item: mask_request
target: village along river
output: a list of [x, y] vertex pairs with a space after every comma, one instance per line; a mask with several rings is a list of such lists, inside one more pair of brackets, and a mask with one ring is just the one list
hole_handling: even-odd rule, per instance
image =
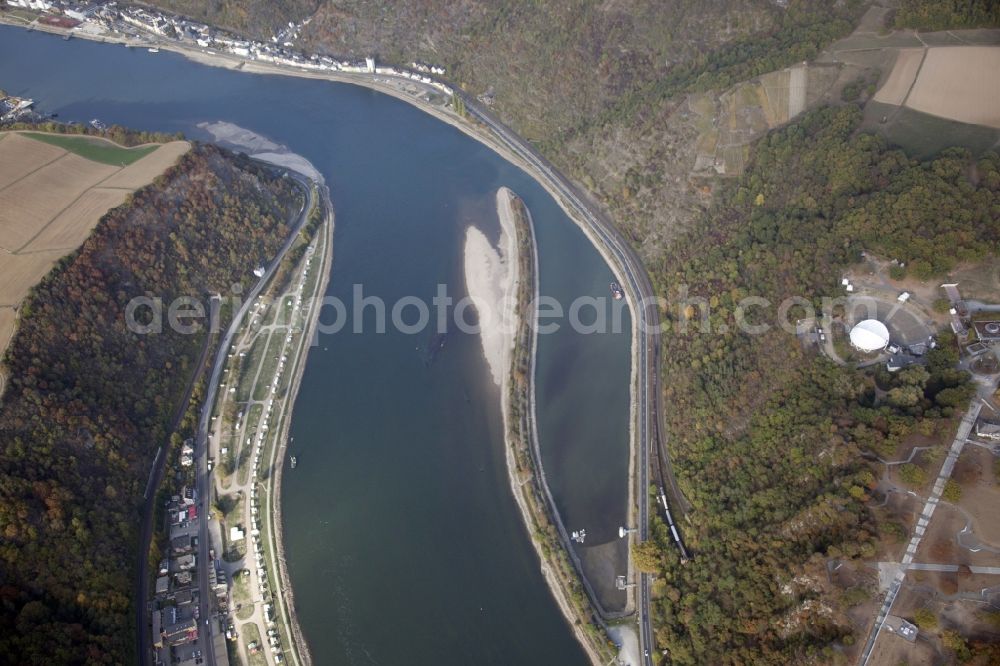
[[[341, 333], [323, 336], [310, 353], [291, 425], [298, 468], [285, 471], [282, 499], [285, 547], [298, 616], [317, 664], [581, 664], [587, 661], [539, 574], [539, 563], [510, 492], [504, 458], [498, 390], [492, 384], [477, 336], [452, 329], [442, 341], [427, 332], [351, 333], [351, 323]], [[465, 226], [475, 224], [496, 239], [495, 190], [505, 184], [525, 199], [537, 226], [542, 292], [567, 305], [578, 296], [608, 297], [609, 268], [580, 231], [535, 180], [474, 140], [402, 101], [357, 86], [280, 76], [252, 75], [195, 64], [174, 53], [158, 54], [0, 27], [0, 89], [35, 99], [40, 110], [58, 113], [61, 121], [98, 119], [138, 129], [180, 132], [199, 139], [198, 122], [224, 120], [249, 129], [304, 155], [324, 174], [337, 212], [330, 293], [351, 304], [353, 284], [391, 304], [406, 295], [430, 302], [441, 283], [456, 300], [465, 295], [461, 252]], [[621, 333], [578, 334], [563, 320], [558, 333], [540, 336], [538, 379], [539, 431], [546, 473], [568, 529], [587, 529], [582, 555], [593, 549], [624, 551], [616, 530], [626, 520], [630, 327], [627, 311]]]

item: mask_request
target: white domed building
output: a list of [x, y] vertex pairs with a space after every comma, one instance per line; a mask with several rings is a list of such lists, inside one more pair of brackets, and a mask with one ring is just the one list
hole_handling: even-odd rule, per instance
[[886, 326], [881, 322], [875, 319], [868, 319], [860, 322], [851, 329], [850, 334], [850, 340], [852, 345], [861, 352], [870, 353], [881, 351], [888, 346], [890, 339], [889, 332]]

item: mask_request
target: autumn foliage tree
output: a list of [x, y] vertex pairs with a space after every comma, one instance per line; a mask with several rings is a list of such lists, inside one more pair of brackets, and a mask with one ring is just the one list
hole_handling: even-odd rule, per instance
[[[968, 374], [958, 370], [955, 340], [944, 334], [923, 367], [896, 374], [834, 365], [778, 326], [781, 302], [795, 296], [821, 312], [822, 297], [841, 295], [840, 276], [867, 251], [899, 259], [918, 276], [937, 275], [964, 261], [976, 261], [1000, 252], [1000, 158], [993, 152], [978, 157], [953, 149], [926, 163], [913, 160], [878, 136], [861, 132], [860, 108], [820, 108], [756, 142], [744, 176], [726, 188], [717, 204], [651, 266], [651, 280], [666, 301], [663, 345], [666, 429], [676, 477], [693, 510], [680, 524], [693, 559], [682, 564], [662, 522], [652, 521], [653, 540], [661, 551], [659, 576], [673, 592], [654, 602], [658, 642], [674, 664], [787, 664], [831, 660], [834, 643], [855, 640], [840, 595], [819, 593], [827, 581], [826, 559], [868, 559], [874, 555], [873, 536], [882, 531], [868, 505], [873, 477], [865, 456], [890, 456], [910, 432], [934, 431], [936, 422], [963, 409], [970, 397]], [[741, 331], [736, 306], [747, 296], [763, 297], [767, 304], [753, 308], [753, 322], [771, 326], [765, 336]], [[707, 331], [699, 325], [701, 308], [689, 305], [694, 298], [708, 305]]]
[[0, 407], [0, 664], [119, 664], [131, 661], [133, 593], [141, 500], [155, 450], [167, 443], [170, 417], [176, 412], [206, 338], [205, 326], [194, 335], [183, 335], [164, 326], [162, 333], [141, 335], [128, 330], [124, 316], [129, 301], [138, 296], [160, 297], [167, 303], [186, 295], [204, 301], [209, 293], [229, 294], [233, 284], [249, 285], [255, 263], [273, 256], [289, 231], [287, 224], [302, 202], [302, 193], [289, 181], [247, 160], [208, 146], [196, 146], [154, 184], [136, 192], [128, 203], [108, 212], [79, 250], [59, 262], [22, 305], [19, 326], [4, 359], [9, 377]]

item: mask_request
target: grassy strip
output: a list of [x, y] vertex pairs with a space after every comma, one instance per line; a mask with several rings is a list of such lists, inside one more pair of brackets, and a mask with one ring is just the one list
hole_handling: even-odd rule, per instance
[[261, 404], [256, 404], [249, 407], [247, 418], [247, 427], [243, 443], [240, 445], [238, 457], [236, 461], [237, 469], [237, 483], [242, 486], [247, 483], [252, 465], [253, 447], [253, 441], [256, 437], [260, 422], [263, 415], [263, 408]]
[[236, 384], [235, 402], [239, 404], [245, 403], [251, 400], [253, 384], [257, 376], [257, 370], [261, 364], [272, 334], [267, 330], [256, 334], [249, 351], [242, 361], [238, 380]]
[[[519, 285], [517, 303], [519, 322], [511, 368], [508, 441], [512, 444], [515, 467], [515, 478], [520, 486], [529, 514], [530, 523], [528, 527], [533, 539], [539, 544], [543, 556], [551, 567], [575, 614], [574, 624], [582, 628], [593, 648], [604, 663], [608, 663], [617, 656], [614, 644], [607, 636], [587, 595], [578, 573], [569, 558], [549, 513], [531, 451], [531, 436], [528, 429], [528, 415], [531, 408], [530, 396], [532, 340], [531, 327], [534, 316], [534, 287], [537, 277], [532, 238], [527, 208], [520, 198], [514, 198], [513, 205], [517, 237]], [[531, 483], [523, 483], [530, 478]]]
[[[288, 662], [311, 663], [303, 637], [292, 630], [290, 613], [294, 612], [294, 605], [281, 579], [281, 567], [285, 565], [275, 560], [281, 557], [279, 538], [275, 524], [280, 518], [279, 506], [280, 492], [274, 473], [280, 466], [276, 449], [287, 435], [291, 420], [296, 381], [307, 358], [308, 340], [303, 341], [305, 345], [299, 350], [300, 336], [309, 335], [309, 322], [315, 315], [311, 310], [303, 310], [295, 322], [289, 322], [289, 330], [293, 336], [288, 347], [291, 364], [284, 375], [279, 388], [285, 402], [278, 412], [274, 427], [262, 446], [262, 458], [274, 465], [262, 479], [265, 485], [264, 502], [270, 495], [271, 505], [260, 524], [267, 582], [268, 598], [274, 609], [274, 624], [282, 641], [282, 649]], [[332, 251], [324, 234], [319, 238], [313, 258], [320, 258], [320, 263], [309, 266], [304, 283], [314, 289], [325, 273], [323, 258]], [[321, 226], [323, 206], [318, 205], [310, 215], [309, 234], [314, 237]], [[298, 278], [299, 272], [304, 268], [302, 252], [296, 252], [294, 270], [290, 269], [287, 281], [289, 286]], [[304, 305], [309, 305], [314, 292], [303, 290]], [[272, 553], [272, 543], [277, 547]], [[276, 594], [285, 595], [281, 599]]]
[[249, 622], [242, 625], [239, 631], [241, 640], [248, 646], [252, 643], [256, 642], [260, 649], [254, 654], [250, 654], [248, 649], [248, 656], [249, 666], [267, 666], [266, 656], [264, 651], [269, 649], [269, 646], [263, 641], [261, 632], [256, 623]]
[[236, 611], [236, 618], [239, 620], [248, 620], [253, 614], [254, 609], [253, 598], [253, 594], [246, 577], [241, 573], [237, 573], [232, 578], [232, 596], [234, 608], [239, 607]]
[[122, 167], [127, 166], [148, 155], [157, 149], [159, 145], [144, 146], [133, 148], [125, 148], [108, 141], [81, 136], [76, 136], [27, 132], [22, 132], [22, 135], [33, 139], [59, 147], [85, 158], [99, 163]]
[[[282, 375], [275, 397], [275, 409], [272, 413], [273, 420], [261, 446], [261, 466], [257, 480], [258, 496], [262, 508], [258, 524], [261, 534], [266, 587], [262, 595], [263, 603], [273, 604], [273, 620], [266, 627], [277, 629], [281, 642], [281, 650], [286, 660], [304, 662], [289, 623], [275, 594], [281, 590], [278, 567], [267, 544], [277, 536], [273, 534], [274, 508], [280, 497], [271, 497], [272, 513], [266, 510], [268, 495], [276, 492], [272, 462], [274, 451], [286, 433], [286, 426], [291, 417], [291, 405], [282, 403], [291, 387], [299, 365], [305, 362], [305, 347], [300, 355], [294, 353], [312, 315], [309, 311], [301, 311], [290, 321], [288, 302], [291, 298], [283, 294], [296, 283], [304, 267], [304, 252], [323, 220], [322, 207], [310, 217], [311, 222], [315, 216], [317, 223], [306, 226], [307, 232], [289, 251], [267, 289], [263, 299], [272, 303], [267, 313], [261, 316], [261, 326], [270, 323], [289, 326], [257, 338], [249, 356], [233, 364], [237, 375], [230, 380], [240, 387], [235, 395], [239, 397], [240, 392], [250, 393], [253, 378], [258, 376], [257, 394], [262, 392], [261, 399], [268, 398], [270, 383], [277, 370], [276, 352], [280, 357], [287, 334], [294, 336], [284, 349], [291, 363]], [[303, 293], [305, 306], [310, 303], [309, 298], [323, 275], [323, 264], [321, 260], [309, 266]], [[237, 464], [239, 484], [246, 484], [252, 467], [252, 445], [243, 444]], [[248, 409], [246, 439], [259, 423], [263, 415], [263, 405], [255, 404]], [[234, 578], [234, 599], [255, 596], [243, 581]], [[329, 249], [324, 238], [320, 243], [314, 257], [321, 259]], [[237, 619], [244, 620], [250, 617], [252, 605], [246, 606], [236, 614]], [[242, 635], [240, 639], [246, 642], [252, 639]], [[271, 650], [269, 643], [264, 649]]]
[[257, 401], [266, 401], [270, 394], [271, 383], [275, 377], [279, 363], [281, 354], [285, 344], [285, 338], [289, 331], [285, 331], [276, 329], [272, 334], [260, 365], [261, 370], [256, 384], [253, 391], [252, 400]]
[[26, 24], [28, 24], [34, 21], [40, 17], [39, 13], [18, 9], [8, 9], [0, 13], [1, 13], [5, 16], [18, 19]]

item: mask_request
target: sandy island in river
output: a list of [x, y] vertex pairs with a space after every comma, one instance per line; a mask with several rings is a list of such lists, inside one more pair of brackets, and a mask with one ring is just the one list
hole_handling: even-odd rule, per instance
[[506, 187], [501, 187], [497, 192], [497, 209], [501, 231], [497, 247], [493, 247], [487, 238], [478, 228], [471, 226], [467, 229], [464, 250], [464, 271], [467, 290], [479, 316], [481, 344], [494, 381], [497, 386], [505, 386], [509, 372], [516, 328], [516, 293], [518, 282], [516, 235], [512, 202], [514, 193]]

